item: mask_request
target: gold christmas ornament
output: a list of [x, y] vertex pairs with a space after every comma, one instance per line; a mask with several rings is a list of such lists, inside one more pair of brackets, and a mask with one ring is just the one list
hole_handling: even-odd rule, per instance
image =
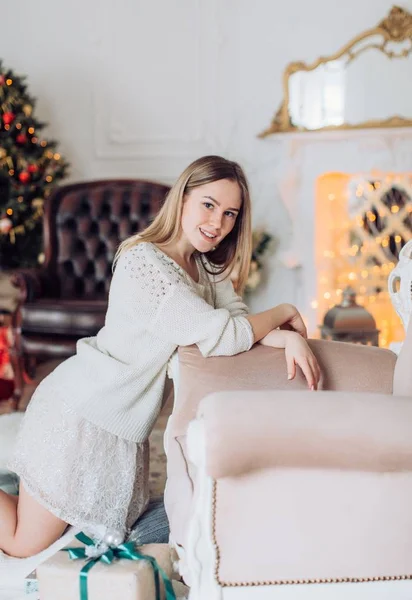
[[43, 207], [44, 201], [42, 198], [37, 198], [33, 199], [32, 203], [31, 203], [33, 207], [37, 209], [41, 209]]
[[23, 106], [23, 111], [26, 117], [30, 117], [32, 113], [33, 108], [32, 107], [30, 104], [27, 104]]

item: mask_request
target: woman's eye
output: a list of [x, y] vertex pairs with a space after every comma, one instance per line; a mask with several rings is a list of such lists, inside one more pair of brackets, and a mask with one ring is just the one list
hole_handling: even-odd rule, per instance
[[236, 214], [230, 211], [226, 211], [226, 215], [230, 216], [231, 218], [235, 218], [236, 215], [234, 215]]
[[213, 204], [211, 203], [206, 202], [204, 203], [203, 203], [206, 208], [214, 207], [213, 206]]

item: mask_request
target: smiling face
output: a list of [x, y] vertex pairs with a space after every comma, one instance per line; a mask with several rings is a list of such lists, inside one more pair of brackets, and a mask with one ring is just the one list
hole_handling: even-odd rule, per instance
[[241, 208], [242, 201], [240, 188], [237, 182], [227, 179], [223, 179], [199, 186], [193, 189], [185, 196], [182, 215], [182, 237], [197, 250], [203, 253], [211, 251], [217, 245], [232, 231]]

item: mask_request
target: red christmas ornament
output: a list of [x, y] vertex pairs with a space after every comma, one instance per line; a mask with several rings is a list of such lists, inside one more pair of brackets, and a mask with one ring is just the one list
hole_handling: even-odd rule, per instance
[[30, 179], [30, 175], [27, 171], [23, 171], [19, 174], [19, 178], [20, 182], [24, 183], [28, 183], [28, 182]]
[[0, 86], [3, 86], [5, 83], [5, 77], [2, 75], [0, 75]]
[[4, 124], [6, 124], [10, 125], [13, 121], [15, 117], [15, 114], [11, 112], [7, 112], [3, 114], [3, 120]]
[[35, 164], [30, 164], [28, 167], [28, 169], [29, 173], [33, 174], [38, 172], [38, 166]]
[[21, 144], [25, 144], [27, 141], [27, 136], [23, 133], [21, 133], [17, 135], [16, 139], [17, 143]]

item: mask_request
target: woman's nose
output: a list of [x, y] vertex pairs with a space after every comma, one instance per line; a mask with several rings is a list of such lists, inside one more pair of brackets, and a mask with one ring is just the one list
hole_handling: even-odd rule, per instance
[[219, 214], [215, 212], [215, 213], [211, 215], [210, 222], [216, 229], [221, 229], [222, 215]]

